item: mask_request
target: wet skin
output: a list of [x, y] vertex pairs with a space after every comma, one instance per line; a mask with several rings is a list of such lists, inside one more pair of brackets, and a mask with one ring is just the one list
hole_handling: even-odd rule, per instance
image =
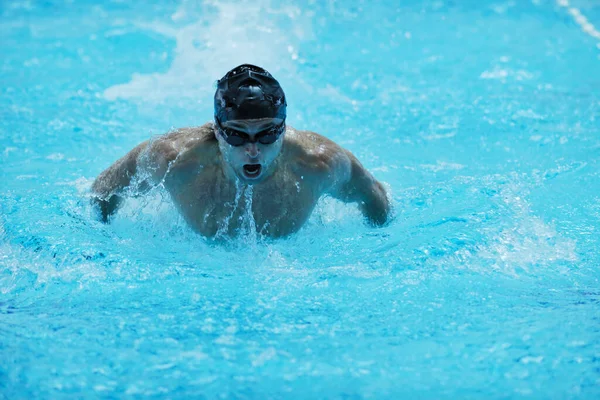
[[190, 226], [204, 236], [234, 236], [238, 233], [250, 203], [259, 234], [271, 237], [285, 236], [297, 231], [306, 222], [320, 197], [327, 194], [346, 202], [356, 202], [368, 221], [375, 225], [382, 225], [389, 219], [390, 205], [383, 186], [368, 172], [352, 154], [331, 141], [313, 132], [298, 131], [288, 126], [275, 142], [270, 144], [260, 144], [260, 136], [281, 124], [281, 120], [271, 119], [228, 121], [222, 126], [229, 132], [235, 131], [248, 140], [242, 146], [231, 146], [212, 122], [199, 127], [180, 129], [139, 145], [98, 176], [92, 187], [92, 201], [98, 209], [102, 220], [108, 222], [126, 196], [136, 196], [144, 193], [152, 187], [161, 184], [167, 189], [174, 203]]

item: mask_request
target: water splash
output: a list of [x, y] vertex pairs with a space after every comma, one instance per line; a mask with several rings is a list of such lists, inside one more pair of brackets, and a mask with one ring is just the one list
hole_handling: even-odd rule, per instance
[[244, 214], [240, 217], [242, 220], [241, 228], [241, 232], [243, 236], [245, 242], [250, 245], [256, 245], [258, 237], [256, 223], [252, 207], [253, 205], [253, 185], [247, 185], [244, 194], [245, 206], [245, 210]]
[[222, 222], [215, 236], [216, 239], [225, 239], [229, 236], [230, 226], [230, 222], [238, 208], [243, 192], [243, 187], [240, 181], [236, 179], [236, 192], [234, 200], [232, 207], [231, 212]]
[[298, 60], [297, 50], [299, 41], [312, 37], [312, 17], [303, 13], [299, 8], [289, 5], [274, 5], [269, 0], [245, 1], [235, 3], [210, 1], [202, 4], [191, 2], [183, 2], [172, 16], [173, 23], [157, 22], [138, 22], [134, 25], [139, 29], [155, 32], [175, 40], [174, 58], [167, 73], [134, 74], [130, 82], [112, 86], [103, 93], [108, 100], [123, 99], [136, 99], [154, 103], [184, 99], [186, 103], [197, 104], [197, 99], [203, 96], [198, 93], [211, 92], [213, 82], [234, 66], [244, 63], [251, 63], [263, 66], [272, 73], [279, 74], [284, 71], [297, 82], [298, 77], [295, 66]]

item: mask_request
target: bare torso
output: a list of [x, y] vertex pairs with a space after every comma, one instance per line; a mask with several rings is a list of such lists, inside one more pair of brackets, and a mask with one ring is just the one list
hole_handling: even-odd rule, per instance
[[[282, 150], [273, 173], [257, 185], [248, 185], [227, 177], [220, 159], [217, 142], [206, 126], [184, 130], [173, 137], [173, 145], [179, 150], [164, 176], [164, 185], [178, 208], [190, 226], [202, 234], [211, 237], [217, 235], [235, 236], [242, 226], [248, 223], [249, 209], [256, 225], [256, 230], [261, 234], [274, 237], [285, 236], [298, 230], [310, 216], [318, 200], [328, 186], [326, 177], [321, 176], [327, 171], [319, 160], [319, 154], [326, 139], [314, 133], [298, 131], [288, 128]], [[194, 154], [200, 147], [202, 154]], [[168, 135], [161, 140], [169, 140]]]
[[187, 163], [173, 163], [164, 184], [174, 202], [184, 217], [191, 226], [205, 236], [214, 236], [219, 233], [234, 236], [243, 224], [248, 222], [245, 218], [250, 208], [258, 232], [270, 236], [281, 236], [289, 234], [299, 229], [310, 215], [321, 193], [304, 175], [302, 171], [294, 168], [287, 163], [258, 185], [245, 185], [238, 181], [232, 181], [226, 177], [220, 163], [204, 166], [198, 161]]

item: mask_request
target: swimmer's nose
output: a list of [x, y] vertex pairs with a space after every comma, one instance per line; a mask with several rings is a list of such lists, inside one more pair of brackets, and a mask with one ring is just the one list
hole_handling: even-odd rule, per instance
[[245, 149], [247, 155], [251, 158], [257, 158], [260, 152], [260, 151], [258, 148], [257, 143], [247, 143]]

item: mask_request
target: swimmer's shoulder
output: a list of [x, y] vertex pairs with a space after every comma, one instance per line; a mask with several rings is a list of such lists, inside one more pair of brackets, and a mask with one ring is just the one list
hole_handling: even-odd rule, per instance
[[289, 153], [289, 157], [295, 161], [300, 168], [304, 169], [317, 174], [329, 173], [345, 165], [349, 162], [346, 151], [340, 146], [331, 140], [317, 133], [310, 131], [303, 131], [288, 127], [286, 134], [286, 148]]
[[174, 161], [179, 162], [186, 162], [195, 161], [203, 163], [210, 163], [217, 157], [218, 151], [218, 142], [214, 134], [213, 124], [209, 122], [201, 126], [179, 128], [151, 140], [150, 145], [151, 152], [170, 162]]

